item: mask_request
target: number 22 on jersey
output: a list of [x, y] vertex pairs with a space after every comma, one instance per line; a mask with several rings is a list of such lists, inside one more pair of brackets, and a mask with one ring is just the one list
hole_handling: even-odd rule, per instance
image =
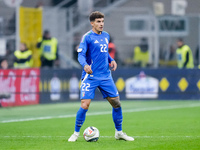
[[83, 84], [82, 87], [82, 91], [89, 91], [89, 89], [87, 89], [91, 86], [90, 85], [89, 83], [81, 83]]
[[106, 51], [107, 45], [108, 44], [100, 44], [101, 49], [100, 47], [101, 52], [108, 52]]

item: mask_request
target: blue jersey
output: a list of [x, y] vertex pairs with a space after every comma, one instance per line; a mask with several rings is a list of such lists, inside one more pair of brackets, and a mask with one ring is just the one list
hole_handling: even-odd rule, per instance
[[[82, 66], [84, 68], [85, 65], [90, 65], [93, 72], [92, 74], [88, 75], [89, 78], [100, 79], [106, 79], [110, 76], [109, 63], [114, 60], [110, 57], [110, 56], [108, 52], [108, 45], [110, 38], [109, 34], [108, 33], [104, 31], [100, 34], [97, 34], [93, 31], [91, 30], [88, 32], [83, 36], [78, 49], [78, 60], [79, 62]], [[85, 77], [86, 73], [83, 69], [82, 75], [82, 79]]]

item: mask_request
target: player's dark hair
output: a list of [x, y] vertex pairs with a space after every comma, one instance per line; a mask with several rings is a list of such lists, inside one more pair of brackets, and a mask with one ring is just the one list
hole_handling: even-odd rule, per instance
[[94, 19], [100, 18], [104, 18], [104, 14], [98, 11], [94, 11], [96, 12], [92, 12], [89, 17], [90, 22], [92, 22], [96, 20]]

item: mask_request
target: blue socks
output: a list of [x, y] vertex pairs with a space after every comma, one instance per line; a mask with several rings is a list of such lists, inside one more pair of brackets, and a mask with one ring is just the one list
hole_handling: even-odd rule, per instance
[[84, 122], [86, 117], [86, 112], [89, 110], [86, 110], [81, 107], [80, 108], [77, 113], [76, 115], [75, 130], [76, 132], [80, 132], [80, 129]]
[[[122, 111], [121, 107], [117, 108], [113, 108], [112, 111], [112, 115], [116, 130], [118, 131], [122, 131], [122, 122], [123, 120]], [[86, 117], [86, 112], [89, 110], [86, 110], [81, 107], [80, 107], [76, 115], [75, 130], [76, 132], [80, 132], [80, 130], [84, 122]]]
[[115, 127], [117, 131], [122, 131], [122, 122], [123, 120], [122, 111], [121, 107], [117, 108], [113, 108], [112, 113], [113, 120], [115, 124]]

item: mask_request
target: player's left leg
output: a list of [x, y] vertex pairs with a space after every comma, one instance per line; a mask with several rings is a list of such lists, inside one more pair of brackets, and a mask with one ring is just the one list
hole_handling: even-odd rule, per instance
[[118, 139], [122, 139], [128, 141], [132, 141], [135, 139], [131, 137], [126, 135], [123, 131], [122, 133], [122, 124], [123, 118], [121, 105], [118, 92], [114, 82], [112, 78], [108, 79], [110, 80], [106, 80], [102, 81], [99, 87], [100, 90], [103, 95], [103, 97], [107, 99], [110, 104], [111, 104], [113, 108], [112, 109], [112, 115], [115, 126], [116, 131], [115, 132], [115, 138]]
[[115, 137], [118, 141], [119, 140], [134, 141], [134, 138], [126, 135], [126, 133], [122, 132], [122, 124], [123, 118], [121, 104], [119, 99], [119, 95], [118, 97], [107, 97], [107, 99], [112, 106], [113, 107], [112, 114], [113, 119], [115, 126], [116, 131], [115, 132]]
[[108, 97], [106, 98], [110, 104], [111, 104], [113, 108], [112, 109], [112, 115], [116, 130], [118, 131], [122, 131], [122, 124], [123, 118], [121, 104], [119, 99], [119, 95], [118, 97]]

